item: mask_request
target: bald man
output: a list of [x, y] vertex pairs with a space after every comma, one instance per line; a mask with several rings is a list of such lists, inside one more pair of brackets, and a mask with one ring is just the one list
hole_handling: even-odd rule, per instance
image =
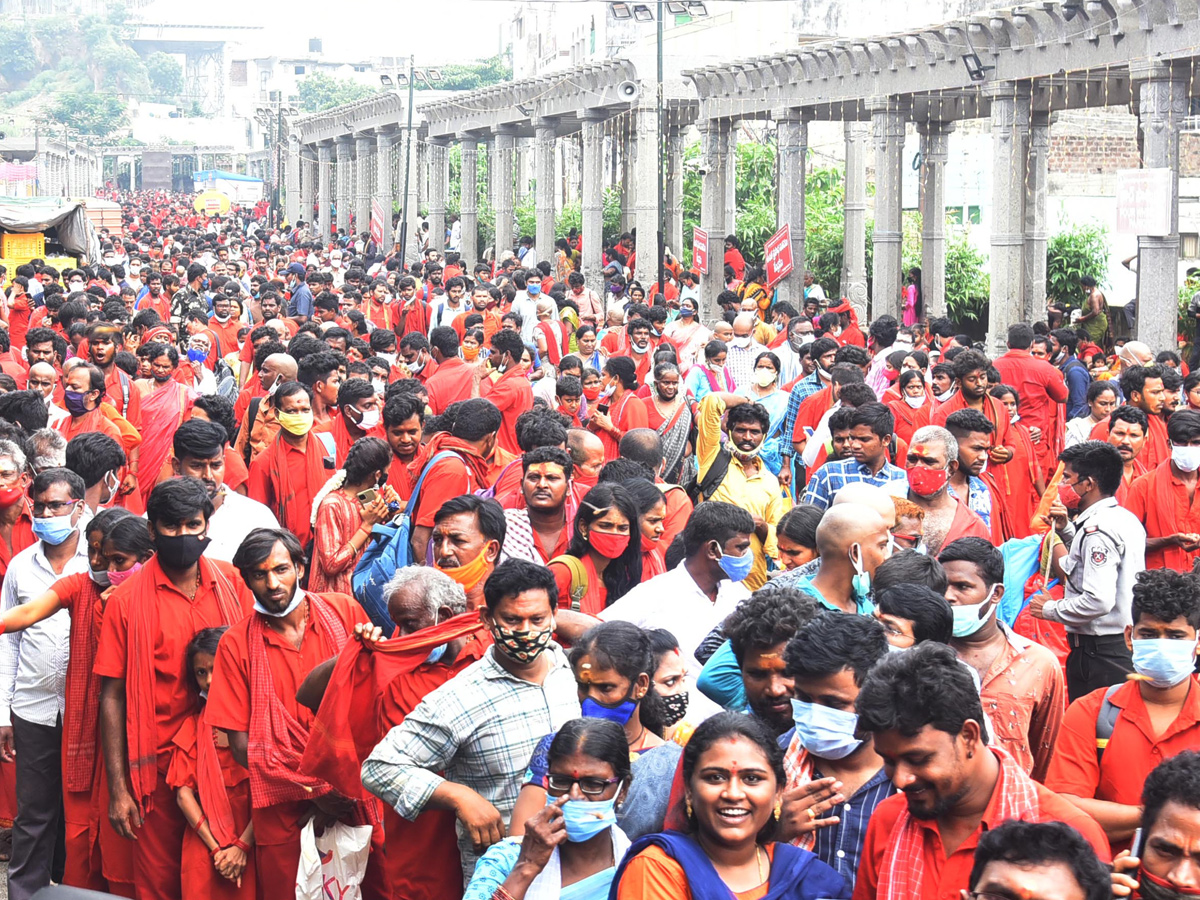
[[605, 449], [598, 435], [584, 429], [568, 429], [568, 450], [574, 465], [574, 482], [589, 489], [597, 484], [599, 472], [604, 463]]
[[863, 482], [852, 482], [840, 488], [834, 496], [831, 507], [843, 504], [859, 504], [871, 507], [878, 512], [890, 533], [896, 524], [896, 510], [892, 495], [881, 487]]
[[817, 528], [816, 539], [819, 561], [816, 573], [796, 580], [795, 587], [811, 594], [827, 609], [838, 612], [872, 615], [875, 607], [871, 599], [871, 580], [878, 565], [891, 555], [893, 545], [886, 521], [874, 507], [859, 503], [844, 502], [833, 505], [826, 512]]
[[[251, 400], [237, 438], [235, 449], [249, 464], [274, 440], [280, 428], [272, 405], [265, 395]], [[298, 379], [298, 364], [294, 358], [284, 353], [275, 353], [266, 357], [258, 374], [263, 389], [268, 392], [277, 385]]]
[[48, 427], [54, 427], [56, 423], [70, 416], [66, 409], [54, 403], [54, 396], [58, 383], [58, 376], [53, 366], [45, 362], [37, 362], [30, 367], [27, 379], [27, 388], [36, 391], [44, 398], [48, 411]]
[[756, 341], [754, 337], [754, 330], [759, 321], [754, 313], [741, 313], [734, 320], [732, 327], [732, 336], [728, 342], [728, 350], [726, 360], [726, 367], [733, 379], [738, 392], [743, 392], [751, 387], [754, 367], [759, 354], [767, 350], [766, 346]]

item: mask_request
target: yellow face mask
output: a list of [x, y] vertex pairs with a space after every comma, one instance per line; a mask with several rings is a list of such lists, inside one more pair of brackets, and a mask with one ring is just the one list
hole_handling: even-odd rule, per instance
[[475, 559], [461, 566], [446, 568], [438, 567], [439, 570], [461, 586], [468, 592], [474, 589], [485, 577], [489, 564], [487, 558], [487, 547], [485, 546]]
[[276, 417], [281, 427], [293, 435], [300, 436], [307, 434], [313, 426], [314, 417], [311, 411], [305, 412], [279, 412]]

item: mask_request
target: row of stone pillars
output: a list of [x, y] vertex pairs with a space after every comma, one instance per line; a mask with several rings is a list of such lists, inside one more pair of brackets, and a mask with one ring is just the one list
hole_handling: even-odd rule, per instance
[[[578, 182], [582, 219], [584, 277], [594, 289], [600, 289], [604, 192], [620, 160], [620, 180], [630, 228], [636, 228], [638, 276], [647, 286], [657, 279], [658, 187], [657, 111], [653, 107], [631, 110], [637, 130], [629, 146], [618, 146], [615, 137], [608, 144], [613, 166], [606, 165], [606, 125], [614, 115], [608, 110], [583, 110], [578, 134], [559, 135], [560, 121], [535, 118], [531, 120], [536, 219], [534, 239], [539, 259], [551, 259], [556, 234], [559, 140], [581, 148], [580, 153], [562, 154], [579, 161], [578, 171], [564, 172], [563, 177]], [[524, 144], [518, 127], [503, 124], [487, 129], [412, 140], [409, 183], [410, 235], [414, 234], [419, 199], [427, 210], [430, 235], [436, 240], [445, 233], [450, 178], [449, 153], [453, 140], [461, 147], [460, 211], [463, 259], [472, 265], [486, 248], [479, 247], [479, 153], [489, 151], [488, 196], [495, 213], [495, 246], [500, 253], [515, 246], [515, 207], [521, 196], [513, 180], [522, 181]], [[391, 128], [307, 145], [293, 137], [287, 152], [285, 210], [289, 220], [308, 219], [316, 201], [318, 234], [328, 234], [331, 226], [348, 229], [353, 209], [356, 231], [367, 231], [373, 198], [379, 202], [390, 220], [393, 203], [401, 205], [404, 175], [402, 163], [393, 182], [393, 152], [403, 155], [404, 131]], [[676, 256], [682, 255], [683, 137], [679, 129], [671, 129], [666, 140], [666, 244]], [[723, 203], [732, 222], [734, 197], [731, 174], [728, 198]]]

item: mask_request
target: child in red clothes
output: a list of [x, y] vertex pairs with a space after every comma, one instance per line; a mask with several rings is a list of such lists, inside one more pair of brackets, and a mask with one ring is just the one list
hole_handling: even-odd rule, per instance
[[196, 714], [186, 720], [173, 741], [174, 746], [166, 782], [176, 790], [177, 801], [190, 828], [184, 835], [181, 876], [183, 897], [253, 900], [256, 895], [254, 866], [249, 771], [234, 760], [226, 735], [202, 724], [205, 700], [209, 690], [218, 642], [226, 627], [205, 628], [196, 634], [186, 650], [187, 670], [199, 696]]

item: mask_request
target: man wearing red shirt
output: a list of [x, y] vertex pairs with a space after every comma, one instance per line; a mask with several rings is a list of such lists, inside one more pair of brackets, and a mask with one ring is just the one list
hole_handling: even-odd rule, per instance
[[459, 357], [459, 337], [454, 327], [440, 326], [432, 330], [429, 339], [430, 353], [436, 366], [434, 373], [424, 382], [429, 395], [429, 404], [434, 415], [439, 415], [452, 403], [467, 399], [471, 396], [478, 370], [477, 366], [468, 364]]
[[[1196, 643], [1200, 626], [1200, 589], [1194, 575], [1161, 568], [1140, 572], [1132, 591], [1132, 625], [1125, 628], [1125, 639], [1133, 654], [1134, 668], [1142, 679], [1095, 690], [1079, 698], [1067, 709], [1045, 784], [1101, 823], [1115, 852], [1125, 849], [1141, 821], [1142, 785], [1159, 762], [1183, 752], [1200, 750], [1200, 681], [1194, 671]], [[1108, 743], [1098, 751], [1098, 722], [1108, 721]], [[1106, 703], [1114, 719], [1100, 712]]]
[[232, 301], [230, 297], [222, 292], [213, 296], [213, 312], [208, 323], [209, 330], [216, 336], [218, 345], [213, 349], [221, 357], [239, 349], [237, 337], [242, 324], [232, 316]]
[[137, 430], [142, 430], [141, 391], [137, 389], [129, 375], [115, 365], [115, 354], [124, 348], [124, 341], [121, 329], [108, 323], [100, 322], [90, 327], [88, 334], [88, 352], [92, 363], [104, 373], [106, 386], [105, 399]]
[[18, 348], [24, 347], [26, 334], [30, 328], [31, 309], [30, 296], [28, 292], [28, 278], [19, 273], [23, 267], [19, 266], [8, 297], [6, 318], [11, 345]]
[[415, 332], [410, 332], [399, 341], [400, 356], [402, 361], [407, 368], [408, 375], [426, 385], [439, 369], [438, 363], [432, 357], [430, 344], [425, 335]]
[[203, 482], [193, 478], [172, 478], [156, 486], [147, 503], [147, 518], [157, 552], [142, 569], [114, 590], [107, 602], [93, 671], [102, 677], [99, 724], [110, 795], [108, 814], [118, 834], [134, 842], [136, 900], [181, 900], [180, 862], [185, 821], [165, 777], [176, 737], [184, 721], [194, 713], [196, 700], [185, 673], [185, 649], [199, 629], [236, 623], [250, 611], [254, 599], [229, 564], [211, 561], [201, 555], [209, 540], [206, 535], [213, 506]]
[[[1141, 460], [1148, 471], [1156, 467], [1170, 456], [1166, 425], [1163, 416], [1165, 397], [1161, 367], [1157, 365], [1147, 366], [1132, 366], [1123, 370], [1118, 381], [1126, 404], [1139, 408], [1146, 413], [1150, 425]], [[1091, 430], [1090, 439], [1107, 440], [1109, 425], [1108, 420], [1102, 420]]]
[[1010, 327], [1008, 333], [1008, 351], [996, 359], [993, 364], [1002, 377], [1003, 383], [1017, 390], [1022, 421], [1027, 425], [1041, 429], [1042, 440], [1034, 445], [1043, 471], [1053, 471], [1063, 444], [1062, 424], [1065, 420], [1065, 404], [1069, 394], [1062, 371], [1046, 361], [1032, 357], [1029, 351], [1035, 333], [1028, 324], [1020, 323]]
[[[498, 445], [509, 454], [517, 454], [521, 452], [516, 436], [516, 421], [518, 416], [533, 406], [532, 389], [521, 361], [525, 349], [519, 332], [499, 331], [491, 339], [492, 353], [488, 361], [501, 374], [497, 380], [485, 376], [480, 385], [479, 394], [493, 403], [500, 411], [503, 423], [498, 434]], [[638, 402], [639, 408], [644, 412], [644, 407]]]
[[386, 439], [393, 453], [393, 460], [389, 470], [388, 484], [394, 488], [402, 500], [407, 502], [411, 497], [416, 480], [424, 463], [425, 456], [422, 441], [424, 414], [424, 403], [418, 398], [409, 394], [398, 394], [387, 400], [383, 409], [383, 421]]
[[[205, 715], [206, 724], [226, 732], [233, 758], [251, 771], [252, 818], [257, 879], [262, 886], [292, 884], [300, 861], [302, 824], [315, 814], [363, 825], [354, 804], [324, 781], [299, 773], [299, 764], [314, 716], [295, 696], [303, 680], [316, 666], [338, 653], [359, 624], [370, 624], [366, 613], [352, 597], [335, 593], [319, 594], [304, 592], [298, 585], [304, 574], [304, 550], [294, 535], [284, 530], [254, 529], [240, 545], [233, 563], [254, 595], [255, 611], [230, 627], [219, 643]], [[284, 893], [270, 888], [260, 892], [265, 897]]]
[[1188, 408], [1173, 413], [1166, 426], [1171, 447], [1171, 456], [1156, 468], [1135, 480], [1122, 504], [1144, 524], [1147, 534], [1146, 569], [1168, 568], [1177, 571], [1191, 571], [1194, 561], [1200, 557], [1200, 505], [1197, 501], [1196, 491], [1200, 466], [1200, 412]]
[[869, 733], [899, 793], [880, 802], [868, 823], [853, 900], [938, 900], [968, 889], [976, 844], [983, 832], [1009, 819], [1064, 822], [1080, 832], [1104, 862], [1110, 859], [1107, 839], [1096, 821], [1053, 792], [1030, 779], [1006, 751], [993, 747], [973, 678], [950, 648], [930, 641], [881, 660], [864, 681], [856, 703], [859, 732]]

